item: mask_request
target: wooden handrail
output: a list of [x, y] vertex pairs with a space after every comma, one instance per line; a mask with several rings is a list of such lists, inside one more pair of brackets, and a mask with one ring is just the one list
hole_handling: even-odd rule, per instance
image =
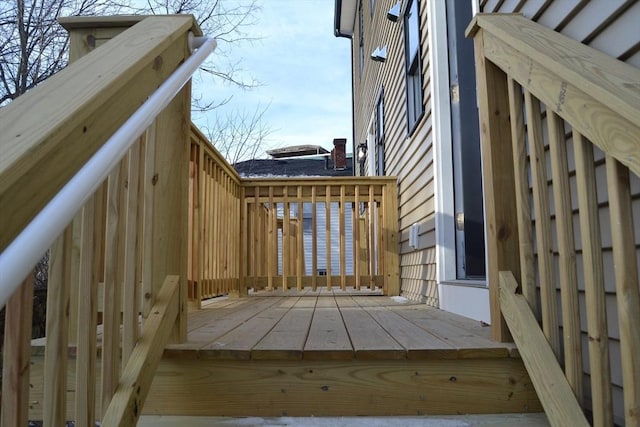
[[[49, 271], [45, 349], [44, 398], [37, 399], [30, 409], [39, 412], [46, 425], [63, 425], [69, 418], [88, 426], [101, 418], [120, 382], [120, 363], [125, 364], [139, 352], [140, 318], [145, 327], [167, 295], [159, 293], [164, 277], [171, 276], [172, 287], [167, 315], [161, 321], [160, 336], [153, 338], [147, 331], [142, 340], [152, 339], [156, 346], [147, 349], [149, 360], [160, 357], [166, 339], [180, 340], [186, 336], [186, 286], [181, 286], [178, 280], [186, 281], [186, 255], [188, 155], [185, 148], [189, 135], [183, 124], [190, 120], [189, 85], [179, 90], [143, 135], [133, 141], [130, 149], [51, 248]], [[0, 149], [8, 155], [0, 157], [0, 216], [4, 221], [0, 236], [0, 251], [87, 161], [137, 108], [182, 64], [189, 61], [188, 37], [190, 29], [200, 33], [192, 16], [181, 16], [140, 18], [133, 28], [119, 28], [120, 34], [0, 111]], [[2, 413], [14, 410], [20, 424], [27, 423], [26, 390], [20, 390], [15, 399], [3, 399]], [[76, 369], [76, 412], [67, 400], [68, 373]], [[16, 350], [5, 355], [5, 366], [13, 373], [25, 354]], [[144, 389], [134, 391], [141, 396], [147, 393], [153, 371], [144, 371], [142, 375]], [[104, 284], [104, 305], [98, 317], [98, 284]], [[76, 363], [69, 362], [69, 348], [76, 348]], [[11, 385], [25, 382], [20, 378], [11, 378]], [[15, 345], [24, 345], [29, 336], [25, 335]], [[16, 294], [25, 304], [32, 302]]]
[[474, 36], [482, 28], [482, 47], [483, 56], [501, 68], [576, 129], [601, 149], [625, 165], [636, 174], [640, 176], [640, 69], [622, 62], [613, 60], [610, 56], [535, 23], [520, 15], [506, 14], [478, 14], [467, 29], [467, 36]]
[[180, 16], [167, 19], [161, 17], [145, 19], [129, 30], [127, 37], [135, 42], [107, 43], [98, 51], [90, 53], [2, 109], [0, 116], [0, 150], [3, 154], [0, 159], [0, 215], [3, 219], [3, 226], [0, 232], [0, 251], [4, 248], [62, 186], [160, 84], [177, 66], [184, 57], [185, 45], [180, 49], [167, 50], [178, 35], [186, 33], [194, 24], [191, 16]]
[[[559, 401], [544, 379], [562, 363], [567, 387], [559, 394], [573, 393], [576, 403], [590, 407], [595, 425], [612, 425], [615, 421], [637, 426], [640, 422], [640, 357], [640, 290], [638, 286], [637, 246], [640, 238], [634, 231], [634, 201], [639, 197], [631, 182], [640, 176], [640, 70], [539, 25], [519, 15], [482, 14], [475, 17], [466, 33], [475, 39], [487, 231], [488, 263], [493, 335], [496, 339], [509, 340], [509, 330], [516, 340], [537, 390], [552, 425], [565, 425], [567, 417], [546, 398]], [[539, 333], [537, 322], [514, 322], [524, 309], [531, 308], [541, 320], [541, 328], [551, 351], [543, 355], [520, 337], [532, 339]], [[619, 339], [623, 385], [613, 383], [609, 346]], [[610, 336], [606, 311], [615, 306], [607, 303], [612, 295], [604, 283], [615, 283], [615, 305], [620, 336]], [[613, 386], [623, 388], [624, 411], [614, 415]], [[583, 352], [588, 352], [590, 384], [584, 385]], [[576, 268], [580, 256], [584, 268], [581, 276]], [[523, 297], [511, 295], [519, 283]], [[601, 236], [609, 236], [611, 245], [603, 246]], [[586, 330], [582, 330], [580, 318], [586, 318]], [[605, 252], [613, 261], [607, 264]], [[503, 317], [509, 317], [508, 330]], [[610, 217], [609, 224], [600, 219]], [[510, 272], [508, 279], [501, 272]]]

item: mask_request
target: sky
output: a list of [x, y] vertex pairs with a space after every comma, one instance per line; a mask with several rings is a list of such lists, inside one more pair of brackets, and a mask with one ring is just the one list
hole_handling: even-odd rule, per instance
[[[198, 90], [206, 100], [224, 99], [232, 95], [231, 101], [222, 108], [251, 112], [267, 107], [262, 121], [272, 130], [267, 139], [268, 149], [301, 144], [319, 145], [331, 151], [334, 138], [347, 138], [347, 147], [351, 146], [352, 132], [350, 54], [350, 40], [334, 37], [334, 0], [260, 0], [261, 9], [256, 16], [259, 22], [247, 30], [251, 36], [260, 39], [251, 43], [233, 47], [230, 60], [240, 59], [242, 68], [262, 84], [258, 87], [246, 91], [220, 83], [194, 86], [194, 97]], [[207, 117], [194, 113], [193, 120], [199, 127], [206, 126]], [[215, 60], [215, 51], [211, 59]]]

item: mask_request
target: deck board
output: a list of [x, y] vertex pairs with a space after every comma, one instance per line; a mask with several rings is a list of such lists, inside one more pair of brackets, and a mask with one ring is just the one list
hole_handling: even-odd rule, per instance
[[304, 350], [304, 358], [314, 360], [330, 360], [349, 359], [353, 358], [354, 350], [349, 337], [348, 333], [333, 295], [328, 295], [318, 297]]
[[378, 298], [358, 297], [354, 299], [363, 310], [365, 311], [406, 349], [407, 354], [407, 358], [414, 359], [436, 358], [441, 359], [453, 359], [457, 358], [458, 350], [452, 345], [411, 322], [401, 316], [395, 311], [389, 306], [382, 305], [378, 302]]
[[357, 359], [402, 359], [406, 357], [406, 349], [401, 345], [383, 328], [374, 319], [368, 312], [362, 309], [352, 297], [336, 297], [336, 301], [352, 343], [354, 352]]
[[417, 326], [429, 332], [454, 346], [458, 351], [458, 358], [468, 358], [477, 357], [479, 352], [484, 357], [507, 357], [511, 351], [501, 343], [491, 341], [484, 337], [480, 336], [475, 332], [459, 325], [454, 321], [448, 320], [451, 316], [440, 310], [427, 310], [415, 308], [406, 308], [397, 310], [398, 314], [413, 323]]
[[294, 305], [275, 326], [272, 330], [268, 333], [253, 347], [252, 358], [258, 360], [262, 359], [281, 360], [301, 360], [316, 302], [316, 298], [299, 298]]
[[254, 347], [283, 317], [295, 304], [300, 297], [291, 297], [287, 298], [279, 299], [276, 304], [268, 305], [268, 300], [261, 301], [266, 308], [256, 312], [256, 314], [228, 332], [201, 348], [201, 357], [242, 360], [249, 360], [251, 357], [251, 352]]
[[168, 357], [215, 359], [222, 360], [342, 360], [365, 359], [369, 360], [491, 358], [518, 357], [514, 344], [491, 342], [489, 328], [484, 324], [421, 304], [358, 292], [322, 291], [315, 292], [305, 289], [301, 292], [260, 292], [246, 298], [213, 300], [204, 303], [202, 309], [189, 313], [188, 342], [169, 345], [165, 351]]

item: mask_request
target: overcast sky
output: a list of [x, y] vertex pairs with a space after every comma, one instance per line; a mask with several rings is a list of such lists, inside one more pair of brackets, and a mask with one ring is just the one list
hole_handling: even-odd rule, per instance
[[[206, 96], [216, 96], [220, 99], [233, 95], [232, 101], [222, 108], [249, 111], [269, 106], [263, 119], [272, 131], [268, 139], [268, 148], [302, 144], [320, 145], [330, 150], [334, 138], [347, 138], [347, 147], [351, 147], [351, 102], [350, 43], [348, 39], [335, 37], [333, 33], [334, 0], [261, 0], [258, 15], [259, 23], [250, 29], [251, 36], [260, 37], [258, 41], [234, 49], [233, 56], [242, 59], [242, 67], [263, 84], [249, 91], [243, 91], [220, 84], [204, 87]], [[194, 114], [193, 119], [198, 126], [204, 125], [206, 118]]]

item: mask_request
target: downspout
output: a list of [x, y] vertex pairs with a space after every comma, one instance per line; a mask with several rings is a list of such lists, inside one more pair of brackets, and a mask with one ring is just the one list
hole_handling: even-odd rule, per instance
[[340, 31], [340, 25], [342, 10], [342, 0], [335, 0], [334, 28], [334, 36], [350, 39], [350, 54], [351, 84], [351, 113], [352, 147], [352, 170], [353, 176], [356, 176], [356, 168], [357, 170], [356, 161], [356, 148], [357, 146], [355, 138], [355, 99], [354, 92], [355, 88], [353, 54], [353, 39], [352, 35]]

